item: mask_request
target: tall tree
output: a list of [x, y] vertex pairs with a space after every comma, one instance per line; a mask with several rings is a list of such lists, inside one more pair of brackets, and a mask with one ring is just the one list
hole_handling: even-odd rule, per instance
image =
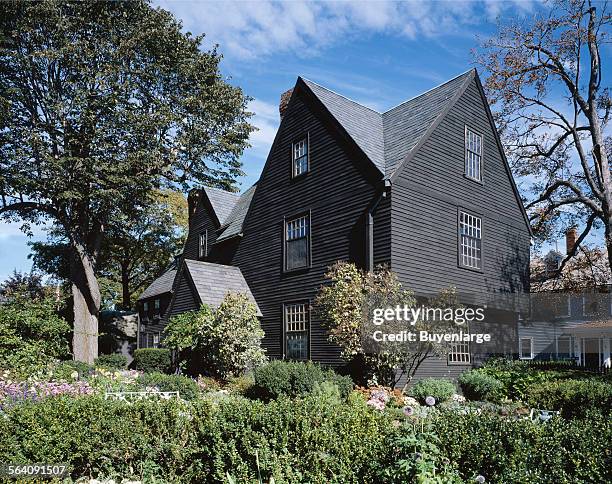
[[[167, 269], [181, 249], [187, 232], [187, 203], [183, 194], [176, 191], [165, 190], [157, 192], [149, 205], [130, 211], [128, 207], [120, 211], [109, 221], [96, 266], [96, 273], [101, 289], [102, 306], [127, 310], [133, 309], [134, 299], [156, 278]], [[36, 242], [30, 243], [32, 250], [31, 256], [34, 268], [67, 282], [70, 278], [70, 246], [61, 229], [51, 229], [47, 242]]]
[[202, 38], [181, 31], [181, 24], [167, 11], [152, 8], [147, 1], [115, 2], [68, 2], [50, 0], [35, 2], [4, 2], [0, 3], [1, 46], [0, 61], [0, 215], [6, 219], [20, 219], [30, 224], [50, 221], [62, 230], [70, 245], [70, 277], [74, 306], [74, 358], [91, 363], [97, 354], [97, 318], [100, 306], [100, 292], [95, 270], [108, 226], [117, 217], [117, 210], [136, 210], [150, 204], [154, 191], [164, 186], [188, 188], [191, 183], [229, 187], [241, 173], [239, 157], [246, 145], [252, 126], [248, 123], [247, 98], [219, 74], [220, 55], [215, 50], [201, 51]]
[[475, 59], [489, 74], [485, 87], [490, 100], [498, 109], [497, 118], [515, 174], [524, 177], [531, 186], [531, 196], [526, 202], [535, 233], [547, 238], [558, 227], [576, 224], [582, 226], [578, 242], [562, 262], [559, 274], [570, 259], [576, 255], [579, 245], [596, 226], [603, 226], [609, 261], [612, 261], [612, 184], [609, 160], [611, 143], [605, 136], [605, 129], [609, 120], [612, 103], [608, 86], [603, 78], [602, 62], [607, 58], [600, 53], [609, 45], [611, 16], [606, 12], [606, 4], [580, 0], [565, 0], [552, 3], [550, 11], [523, 21], [500, 26], [498, 35], [483, 43]]

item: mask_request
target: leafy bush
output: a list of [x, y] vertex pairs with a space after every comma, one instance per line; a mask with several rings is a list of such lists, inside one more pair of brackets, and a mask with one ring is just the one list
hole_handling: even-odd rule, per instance
[[455, 412], [442, 412], [433, 418], [430, 425], [439, 438], [438, 445], [441, 451], [450, 461], [458, 464], [458, 471], [465, 482], [473, 482], [476, 475], [483, 475], [487, 482], [506, 483], [522, 482], [539, 483], [579, 483], [612, 482], [612, 468], [609, 464], [610, 455], [609, 444], [612, 438], [612, 419], [596, 414], [585, 420], [554, 418], [543, 424], [530, 421], [503, 418], [485, 413], [471, 413], [462, 415]]
[[330, 369], [324, 369], [320, 365], [310, 362], [296, 362], [277, 360], [268, 363], [254, 370], [254, 378], [255, 382], [252, 393], [256, 396], [265, 400], [277, 398], [282, 395], [293, 397], [303, 396], [313, 391], [316, 385], [326, 381], [333, 383], [338, 387], [341, 398], [345, 398], [352, 389], [353, 383], [350, 377], [339, 375]]
[[146, 372], [168, 372], [171, 365], [171, 361], [170, 350], [163, 348], [142, 348], [134, 351], [134, 367], [138, 370]]
[[452, 381], [447, 379], [433, 378], [426, 378], [417, 382], [412, 386], [411, 393], [414, 397], [418, 399], [421, 403], [425, 403], [425, 399], [429, 396], [433, 396], [438, 404], [439, 403], [449, 400], [455, 392], [455, 386]]
[[181, 314], [172, 318], [164, 331], [166, 346], [177, 351], [180, 360], [190, 373], [197, 374], [202, 372], [225, 380], [233, 376], [237, 376], [266, 361], [265, 353], [261, 346], [261, 340], [264, 334], [257, 316], [257, 309], [246, 295], [228, 293], [217, 309], [213, 309], [204, 304], [199, 310]]
[[127, 368], [127, 357], [123, 355], [114, 353], [114, 354], [101, 355], [95, 359], [95, 366], [101, 367], [109, 369], [123, 369]]
[[0, 418], [0, 461], [17, 463], [46, 462], [62, 462], [68, 465], [72, 478], [111, 476], [149, 482], [226, 482], [226, 472], [230, 472], [238, 482], [258, 482], [258, 466], [264, 483], [273, 478], [278, 482], [376, 482], [375, 469], [388, 453], [388, 442], [397, 433], [388, 418], [368, 408], [360, 398], [350, 398], [347, 403], [335, 404], [313, 397], [293, 401], [283, 398], [266, 404], [241, 398], [227, 398], [216, 404], [200, 400], [189, 403], [177, 401], [141, 401], [130, 404], [104, 400], [98, 397], [84, 397], [79, 399], [55, 399], [34, 404], [25, 404], [9, 409], [7, 418]]
[[480, 370], [471, 370], [463, 373], [458, 377], [458, 382], [466, 399], [471, 400], [496, 402], [500, 400], [503, 393], [503, 384], [494, 377]]
[[536, 408], [561, 411], [565, 417], [585, 416], [589, 411], [599, 411], [609, 414], [612, 410], [612, 384], [607, 382], [592, 380], [560, 380], [534, 384], [528, 387], [525, 393], [525, 399], [528, 404]]
[[44, 368], [55, 360], [68, 358], [70, 352], [69, 342], [70, 326], [58, 313], [56, 298], [52, 295], [44, 295], [34, 296], [25, 290], [11, 293], [6, 302], [0, 305], [0, 368], [14, 370], [24, 376], [28, 375]]
[[139, 377], [137, 381], [138, 384], [145, 388], [150, 387], [156, 387], [163, 392], [178, 391], [180, 397], [186, 400], [192, 400], [198, 397], [199, 388], [195, 380], [182, 375], [169, 375], [157, 372], [153, 372], [151, 373], [146, 373]]

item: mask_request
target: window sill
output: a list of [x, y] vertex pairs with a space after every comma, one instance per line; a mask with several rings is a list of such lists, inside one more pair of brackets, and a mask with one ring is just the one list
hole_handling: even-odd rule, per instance
[[283, 274], [294, 274], [299, 273], [306, 272], [310, 270], [311, 266], [309, 265], [310, 266], [306, 266], [297, 268], [289, 269], [285, 269], [283, 270]]
[[476, 268], [470, 267], [460, 264], [458, 264], [458, 267], [472, 272], [483, 274], [484, 272], [485, 271], [481, 268]]
[[305, 178], [310, 174], [310, 170], [307, 170], [307, 171], [298, 175], [292, 175], [291, 177], [291, 181], [297, 181], [301, 180]]
[[472, 177], [471, 177], [464, 173], [464, 178], [471, 181], [476, 183], [482, 186], [484, 185], [483, 181], [481, 180], [476, 179]]

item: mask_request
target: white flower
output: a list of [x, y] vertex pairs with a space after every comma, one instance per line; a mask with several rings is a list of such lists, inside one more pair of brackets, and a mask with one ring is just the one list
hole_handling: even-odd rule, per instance
[[79, 375], [78, 372], [79, 371], [74, 371], [71, 373], [71, 377], [74, 379], [77, 379]]

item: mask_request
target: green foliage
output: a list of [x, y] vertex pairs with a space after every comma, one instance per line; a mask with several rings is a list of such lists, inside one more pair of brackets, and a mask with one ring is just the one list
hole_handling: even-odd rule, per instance
[[95, 366], [110, 369], [126, 369], [128, 364], [126, 356], [119, 354], [108, 354], [106, 355], [101, 355], [95, 359]]
[[61, 361], [50, 364], [48, 368], [52, 373], [52, 378], [59, 380], [65, 380], [70, 381], [75, 371], [77, 372], [79, 378], [83, 379], [90, 375], [94, 370], [94, 366], [80, 361]]
[[433, 396], [438, 404], [450, 399], [455, 392], [455, 386], [452, 381], [446, 379], [436, 378], [426, 378], [421, 380], [420, 380], [413, 385], [410, 391], [412, 395], [423, 403], [425, 402], [426, 397]]
[[599, 411], [609, 415], [612, 411], [612, 383], [593, 380], [558, 380], [529, 385], [525, 392], [525, 400], [530, 406], [541, 409], [558, 410], [566, 417], [583, 417], [591, 411]]
[[487, 482], [506, 483], [522, 482], [536, 483], [581, 483], [610, 482], [612, 478], [612, 469], [609, 465], [610, 453], [609, 443], [612, 438], [612, 418], [597, 413], [584, 420], [580, 419], [569, 420], [554, 418], [545, 423], [535, 423], [528, 420], [515, 420], [482, 413], [459, 414], [455, 412], [445, 412], [435, 416], [430, 425], [439, 438], [439, 448], [450, 461], [458, 464], [458, 470], [462, 478], [468, 482], [473, 482], [476, 475], [483, 475]]
[[104, 400], [98, 397], [84, 397], [77, 399], [48, 399], [38, 404], [24, 404], [8, 409], [7, 418], [0, 419], [0, 461], [19, 463], [44, 462], [60, 462], [68, 464], [73, 479], [81, 476], [131, 478], [150, 482], [157, 481], [182, 483], [197, 482], [225, 482], [227, 471], [239, 482], [253, 482], [259, 478], [258, 469], [264, 483], [274, 478], [276, 482], [298, 483], [305, 482], [376, 482], [375, 468], [388, 452], [387, 442], [396, 432], [386, 417], [368, 408], [360, 398], [351, 398], [347, 403], [335, 404], [313, 397], [297, 401], [281, 399], [266, 404], [245, 399], [227, 398], [215, 404], [199, 400], [187, 403], [178, 401], [141, 401], [130, 404]]
[[170, 350], [165, 348], [142, 348], [134, 351], [134, 365], [135, 369], [146, 372], [167, 372], [170, 370], [171, 360]]
[[489, 401], [496, 402], [500, 401], [503, 394], [504, 385], [494, 377], [480, 370], [476, 369], [467, 371], [461, 374], [458, 379], [458, 382], [466, 399], [480, 401]]
[[8, 299], [4, 304], [0, 304], [0, 368], [13, 370], [25, 374], [33, 372], [43, 368], [56, 359], [66, 359], [70, 353], [68, 338], [70, 331], [70, 326], [58, 313], [58, 302], [53, 294], [45, 294], [34, 297], [27, 291], [10, 292]]
[[439, 438], [435, 433], [424, 431], [414, 431], [409, 427], [405, 427], [404, 432], [393, 441], [394, 454], [393, 461], [389, 465], [383, 466], [379, 474], [380, 482], [402, 484], [410, 482], [432, 484], [446, 484], [463, 482], [460, 478], [456, 469], [456, 465], [444, 456], [439, 447]]
[[[322, 286], [314, 304], [327, 325], [329, 342], [338, 345], [341, 349], [341, 355], [346, 362], [358, 363], [354, 366], [364, 370], [365, 375], [354, 375], [360, 380], [392, 387], [405, 375], [411, 379], [425, 358], [432, 355], [445, 356], [450, 346], [445, 343], [415, 342], [408, 345], [384, 344], [364, 346], [364, 341], [369, 341], [364, 334], [381, 328], [372, 324], [373, 310], [416, 305], [416, 301], [411, 291], [404, 289], [396, 274], [384, 267], [378, 267], [372, 272], [361, 271], [354, 263], [338, 262], [330, 267], [325, 276], [329, 284]], [[453, 322], [431, 321], [419, 320], [411, 327], [412, 331], [428, 331], [434, 328], [441, 333], [455, 328]], [[450, 307], [456, 305], [456, 295], [454, 290], [441, 291], [437, 298], [431, 302], [431, 306]], [[405, 329], [405, 322], [385, 322], [385, 331], [391, 333]]]
[[150, 373], [145, 373], [138, 378], [137, 383], [144, 388], [151, 387], [156, 387], [163, 392], [178, 391], [181, 398], [188, 400], [192, 400], [198, 397], [199, 391], [196, 381], [183, 375], [169, 375], [157, 372]]
[[277, 398], [281, 396], [296, 397], [305, 395], [313, 391], [317, 385], [327, 381], [337, 386], [341, 398], [345, 398], [352, 389], [353, 383], [350, 377], [339, 375], [330, 369], [325, 369], [316, 363], [308, 362], [295, 362], [279, 360], [275, 360], [255, 369], [254, 374], [255, 383], [251, 393], [265, 400]]
[[265, 353], [261, 346], [261, 340], [264, 334], [257, 316], [256, 307], [245, 294], [227, 293], [218, 308], [213, 309], [204, 304], [198, 311], [184, 313], [172, 318], [164, 331], [164, 344], [169, 348], [176, 350], [180, 358], [192, 373], [197, 373], [201, 370], [212, 376], [224, 379], [239, 375], [266, 361]]

